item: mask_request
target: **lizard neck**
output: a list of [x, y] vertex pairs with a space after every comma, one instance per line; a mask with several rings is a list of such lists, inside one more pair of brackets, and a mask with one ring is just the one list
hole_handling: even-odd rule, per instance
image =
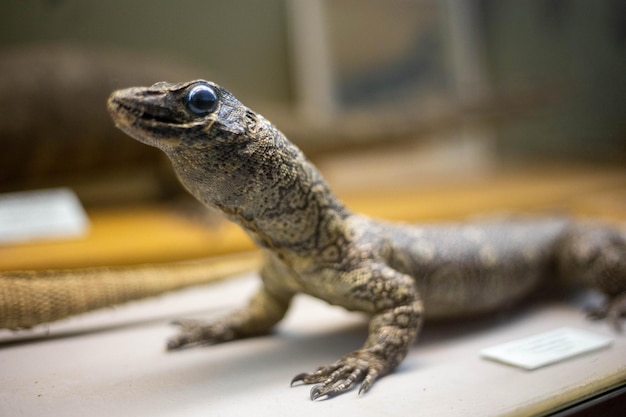
[[[223, 132], [221, 140], [231, 144], [224, 157], [183, 147], [168, 153], [181, 181], [195, 197], [207, 205], [219, 209], [231, 220], [241, 225], [257, 244], [271, 250], [280, 257], [286, 259], [297, 257], [310, 258], [340, 239], [344, 232], [344, 219], [351, 214], [333, 193], [319, 172], [297, 147], [287, 140], [283, 134], [263, 119], [259, 122], [264, 127], [255, 129], [255, 134], [246, 133], [252, 140], [241, 141], [239, 132], [228, 139]], [[221, 161], [222, 169], [218, 172], [214, 168], [216, 161]]]

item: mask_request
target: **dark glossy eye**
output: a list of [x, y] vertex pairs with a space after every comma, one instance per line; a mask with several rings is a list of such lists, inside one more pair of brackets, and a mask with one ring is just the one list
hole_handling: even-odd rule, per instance
[[197, 115], [202, 116], [211, 113], [217, 108], [218, 98], [217, 94], [213, 88], [207, 85], [198, 85], [193, 87], [188, 91], [186, 99], [186, 105], [189, 111]]

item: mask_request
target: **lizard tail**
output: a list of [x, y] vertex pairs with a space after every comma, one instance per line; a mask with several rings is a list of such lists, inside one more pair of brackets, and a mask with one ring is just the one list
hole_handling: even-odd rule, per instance
[[237, 255], [175, 263], [118, 267], [99, 267], [65, 270], [31, 271], [14, 271], [0, 272], [0, 328], [15, 330], [29, 328], [39, 324], [59, 320], [69, 316], [138, 299], [159, 295], [177, 289], [216, 281], [253, 270], [260, 266], [260, 254], [256, 252]]

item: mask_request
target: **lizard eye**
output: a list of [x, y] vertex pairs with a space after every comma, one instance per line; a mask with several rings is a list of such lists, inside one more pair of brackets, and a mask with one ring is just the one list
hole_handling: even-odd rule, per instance
[[218, 95], [212, 87], [205, 85], [197, 85], [190, 89], [187, 94], [186, 101], [186, 105], [189, 111], [190, 111], [196, 115], [201, 116], [211, 113], [216, 109], [218, 101]]

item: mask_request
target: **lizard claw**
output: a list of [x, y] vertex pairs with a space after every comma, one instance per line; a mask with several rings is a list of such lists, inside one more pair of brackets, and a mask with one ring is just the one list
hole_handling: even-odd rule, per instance
[[306, 382], [304, 382], [305, 378], [310, 374], [306, 373], [301, 373], [295, 376], [294, 376], [290, 383], [290, 387], [292, 387], [296, 385], [301, 385], [298, 383], [305, 383], [306, 385]]
[[598, 320], [605, 319], [614, 329], [618, 333], [622, 333], [621, 318], [626, 316], [626, 291], [616, 296], [609, 298], [603, 306], [599, 308], [589, 310], [587, 314], [588, 317], [593, 320]]
[[374, 382], [382, 373], [385, 368], [385, 361], [379, 357], [367, 351], [357, 351], [348, 355], [331, 365], [320, 367], [315, 371], [311, 373], [302, 373], [295, 376], [291, 382], [291, 386], [301, 383], [306, 384], [318, 384], [311, 389], [310, 396], [312, 401], [327, 399], [346, 392], [352, 389], [356, 384], [361, 383], [358, 391], [359, 395], [369, 390]]
[[310, 398], [312, 401], [328, 399], [335, 395], [336, 395], [342, 392], [333, 391], [322, 385], [314, 385], [310, 392]]

